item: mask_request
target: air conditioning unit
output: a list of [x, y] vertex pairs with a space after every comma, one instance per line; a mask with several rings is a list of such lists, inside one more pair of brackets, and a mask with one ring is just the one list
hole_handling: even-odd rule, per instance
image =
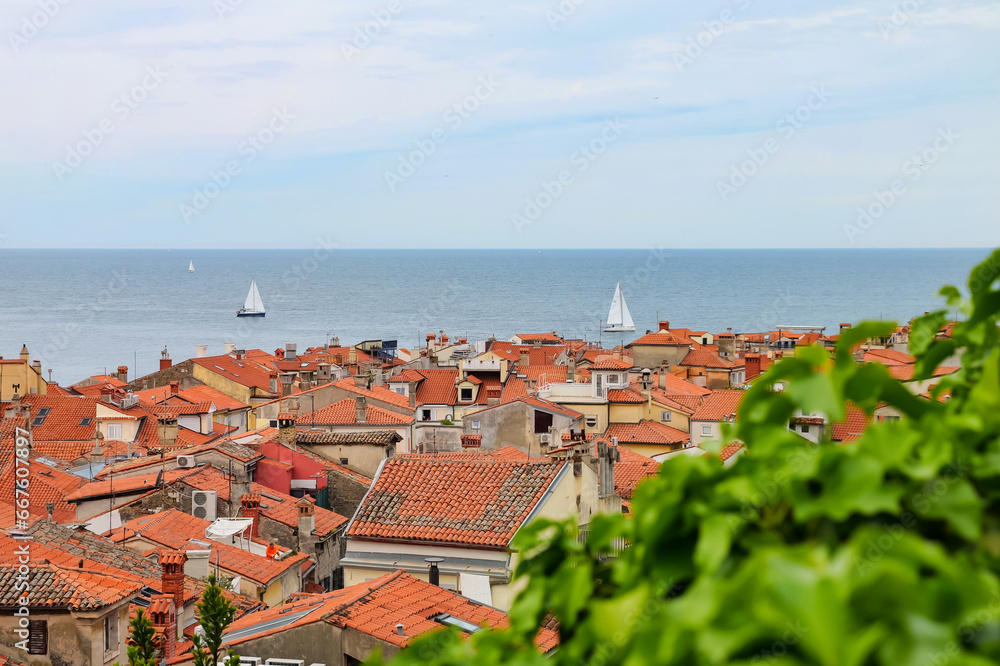
[[276, 419], [269, 419], [268, 424], [269, 427], [273, 428], [277, 428], [278, 426], [278, 420]]
[[176, 459], [177, 467], [180, 468], [193, 468], [197, 466], [197, 463], [194, 456], [188, 455], [178, 455]]
[[551, 434], [547, 433], [543, 433], [545, 434], [541, 434], [539, 438], [540, 444], [550, 444], [551, 442]]
[[302, 660], [271, 658], [264, 662], [264, 666], [305, 666], [305, 661]]
[[259, 657], [239, 656], [239, 662], [240, 666], [260, 666], [262, 663], [262, 659]]
[[217, 517], [217, 491], [207, 491], [195, 490], [192, 495], [192, 514], [194, 517], [209, 521], [215, 521]]

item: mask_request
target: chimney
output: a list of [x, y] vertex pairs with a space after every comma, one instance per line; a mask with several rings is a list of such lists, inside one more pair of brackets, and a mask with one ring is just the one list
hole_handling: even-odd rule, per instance
[[396, 629], [397, 635], [401, 636], [405, 636], [404, 630], [404, 626], [401, 622], [396, 624]]
[[366, 398], [363, 396], [358, 396], [355, 398], [356, 410], [356, 422], [360, 424], [366, 423]]
[[95, 444], [89, 455], [90, 463], [99, 463], [103, 462], [104, 458], [103, 450], [100, 444], [101, 440], [103, 440], [103, 437], [98, 428], [95, 432]]
[[369, 389], [371, 376], [362, 374], [358, 374], [353, 377], [355, 386], [359, 388]]
[[279, 440], [281, 444], [290, 447], [295, 444], [296, 436], [295, 424], [296, 422], [296, 416], [290, 412], [282, 412], [277, 415], [279, 434]]
[[662, 320], [658, 322], [659, 329], [658, 327], [659, 332], [660, 331], [664, 331], [669, 330], [669, 321], [665, 320]]
[[235, 481], [232, 483], [231, 492], [230, 507], [241, 506], [241, 500], [244, 495], [249, 494], [252, 490], [251, 483], [248, 479], [244, 481]]
[[357, 350], [353, 347], [349, 349], [348, 360], [349, 365], [357, 365]]
[[49, 522], [53, 522], [53, 515], [55, 506], [55, 502], [46, 502], [47, 520]]
[[106, 385], [100, 388], [100, 401], [106, 404], [112, 404], [113, 389], [109, 386]]
[[179, 381], [171, 381], [169, 384], [169, 393], [173, 395], [179, 394]]
[[285, 351], [284, 349], [279, 347], [275, 350], [273, 355], [274, 355], [277, 360], [283, 360], [285, 355]]
[[428, 333], [426, 336], [426, 345], [428, 353], [432, 353], [436, 348], [435, 344], [436, 336], [432, 333]]
[[162, 569], [161, 578], [161, 591], [163, 595], [167, 595], [173, 599], [175, 607], [183, 608], [183, 601], [185, 589], [184, 582], [185, 576], [184, 569], [187, 557], [183, 551], [168, 550], [161, 553], [159, 560]]
[[295, 373], [281, 373], [280, 379], [282, 386], [281, 396], [286, 396], [291, 395], [294, 381], [295, 379]]
[[244, 357], [246, 354], [246, 350], [244, 349], [236, 349], [234, 353], [235, 353], [235, 359], [238, 361], [242, 361]]
[[412, 410], [416, 408], [416, 400], [417, 382], [412, 381], [408, 383], [407, 393], [409, 401], [409, 406]]
[[530, 356], [528, 351], [520, 351], [520, 357], [519, 364], [522, 366], [526, 366], [530, 365]]
[[196, 345], [196, 357], [202, 358], [207, 356], [207, 345]]
[[11, 399], [10, 405], [3, 415], [8, 418], [11, 417], [19, 416], [21, 411], [21, 398], [18, 392], [16, 390]]
[[650, 396], [650, 392], [652, 388], [653, 384], [651, 376], [651, 370], [647, 368], [643, 368], [641, 373], [640, 386], [642, 396], [648, 399]]
[[226, 342], [224, 345], [224, 353], [227, 355], [231, 355], [235, 352], [236, 348], [236, 343], [230, 342]]
[[23, 345], [19, 356], [20, 360], [27, 362], [29, 359], [29, 352], [27, 346]]
[[186, 575], [197, 579], [205, 579], [211, 574], [211, 550], [205, 549], [203, 550], [189, 550], [185, 551], [187, 560], [184, 566], [184, 571]]
[[285, 346], [285, 361], [296, 361], [297, 343], [291, 342], [287, 342]]
[[298, 551], [311, 555], [314, 553], [315, 545], [315, 541], [313, 537], [313, 532], [315, 529], [315, 508], [312, 502], [303, 497], [296, 504], [298, 511]]
[[159, 369], [160, 371], [168, 369], [172, 366], [172, 361], [169, 355], [167, 348], [165, 347], [161, 353], [161, 357], [159, 365]]
[[570, 354], [567, 363], [567, 380], [574, 383], [576, 374], [576, 357], [575, 352], [570, 352]]
[[757, 353], [749, 353], [744, 356], [745, 368], [745, 380], [749, 380], [761, 374], [761, 356]]
[[385, 383], [384, 378], [384, 374], [382, 368], [374, 368], [373, 371], [373, 384], [376, 386], [384, 386]]
[[433, 585], [440, 586], [440, 572], [438, 566], [439, 563], [444, 561], [444, 558], [438, 557], [429, 557], [424, 559], [424, 561], [429, 563], [429, 582]]
[[533, 348], [537, 349], [541, 349], [542, 343], [540, 339], [535, 339], [533, 342]]
[[241, 499], [241, 517], [252, 519], [251, 534], [252, 539], [259, 537], [259, 529], [260, 517], [259, 519], [261, 497], [259, 493], [247, 493]]
[[[161, 656], [165, 661], [175, 657], [177, 637], [177, 624], [176, 617], [177, 609], [174, 597], [167, 594], [151, 595], [148, 610], [148, 616], [159, 639]], [[138, 612], [143, 612], [141, 607]]]
[[842, 332], [847, 329], [851, 328], [852, 324], [850, 323], [840, 323], [839, 326], [839, 330]]
[[270, 393], [277, 395], [279, 394], [279, 376], [277, 372], [273, 371], [269, 373], [269, 389]]
[[660, 390], [666, 390], [666, 375], [668, 370], [666, 366], [661, 364], [658, 368], [657, 373], [657, 384]]
[[325, 362], [317, 364], [317, 371], [316, 378], [319, 383], [323, 384], [330, 383], [332, 376], [331, 365]]

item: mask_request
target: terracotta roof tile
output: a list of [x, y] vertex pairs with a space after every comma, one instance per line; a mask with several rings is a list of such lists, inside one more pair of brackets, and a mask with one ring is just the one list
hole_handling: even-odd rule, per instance
[[638, 423], [613, 423], [608, 425], [603, 437], [611, 442], [612, 437], [617, 437], [619, 445], [636, 444], [673, 445], [687, 443], [690, 439], [690, 435], [685, 432], [657, 422], [648, 420], [643, 420]]
[[706, 349], [696, 349], [689, 352], [680, 363], [680, 365], [692, 367], [703, 367], [708, 368], [731, 369], [737, 367], [737, 365], [727, 360], [721, 358], [716, 354]]
[[[29, 564], [28, 583], [30, 591], [29, 607], [40, 608], [67, 608], [79, 611], [96, 610], [119, 602], [137, 594], [143, 587], [142, 583], [74, 568], [65, 568], [51, 563], [43, 564]], [[18, 575], [18, 566], [0, 566], [0, 606], [12, 607], [17, 605], [21, 593], [15, 585]]]
[[364, 422], [357, 422], [356, 400], [352, 398], [346, 398], [299, 417], [297, 422], [319, 425], [380, 425], [403, 426], [411, 424], [415, 420], [413, 416], [406, 416], [371, 405], [366, 406]]
[[33, 424], [32, 433], [34, 441], [92, 441], [94, 437], [96, 408], [98, 400], [93, 398], [70, 397], [30, 394], [22, 398], [22, 404], [31, 405], [30, 413], [33, 423], [42, 417], [42, 409], [49, 410], [41, 425]]
[[612, 389], [607, 391], [607, 398], [609, 403], [624, 404], [642, 404], [646, 402], [646, 398], [643, 397], [640, 392], [633, 389]]
[[348, 536], [362, 538], [471, 544], [504, 549], [561, 469], [560, 465], [524, 462], [463, 462], [390, 458], [386, 462], [348, 529]]
[[627, 500], [631, 498], [638, 483], [649, 477], [657, 474], [660, 464], [652, 459], [632, 451], [623, 446], [618, 446], [620, 461], [614, 465], [614, 480], [615, 492], [622, 498]]
[[703, 404], [695, 411], [690, 418], [695, 421], [720, 421], [727, 420], [730, 415], [737, 413], [740, 404], [745, 396], [745, 391], [727, 389], [713, 391], [705, 400]]

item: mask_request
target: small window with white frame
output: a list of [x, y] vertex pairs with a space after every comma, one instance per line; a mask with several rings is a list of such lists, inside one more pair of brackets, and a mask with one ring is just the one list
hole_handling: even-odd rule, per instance
[[712, 426], [710, 425], [702, 425], [701, 432], [703, 436], [710, 436], [712, 433]]
[[113, 440], [120, 440], [122, 436], [122, 425], [117, 423], [109, 423], [107, 427], [108, 439]]
[[662, 410], [661, 413], [661, 421], [670, 421], [671, 419], [671, 412], [666, 410]]
[[598, 420], [596, 415], [587, 415], [585, 418], [585, 424], [587, 428], [596, 428]]

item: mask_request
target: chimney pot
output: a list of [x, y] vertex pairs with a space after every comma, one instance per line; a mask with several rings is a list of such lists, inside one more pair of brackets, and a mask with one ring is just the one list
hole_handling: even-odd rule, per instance
[[356, 423], [366, 423], [366, 398], [363, 396], [358, 396], [355, 398], [356, 408]]
[[404, 626], [402, 623], [398, 623], [397, 625], [396, 623], [396, 630], [398, 635], [401, 636], [405, 636], [404, 631]]
[[662, 331], [669, 330], [670, 326], [669, 325], [669, 321], [665, 320], [661, 320], [660, 322], [659, 320], [659, 330]]
[[444, 561], [444, 558], [436, 557], [430, 557], [423, 560], [429, 563], [429, 582], [433, 585], [440, 586], [440, 571], [438, 565], [439, 563]]
[[169, 385], [169, 389], [170, 393], [175, 395], [179, 393], [179, 381], [171, 381]]

